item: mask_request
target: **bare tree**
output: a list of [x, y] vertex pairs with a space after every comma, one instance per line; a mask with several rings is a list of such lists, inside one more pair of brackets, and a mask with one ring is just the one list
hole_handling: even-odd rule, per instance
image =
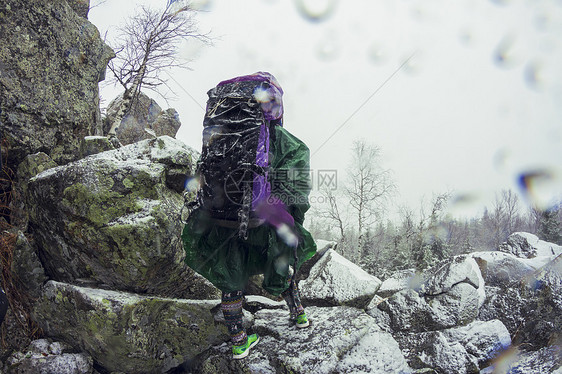
[[187, 61], [180, 60], [178, 54], [178, 44], [183, 41], [194, 39], [207, 43], [211, 42], [209, 36], [199, 33], [194, 17], [195, 11], [188, 5], [180, 5], [180, 1], [170, 0], [163, 11], [158, 11], [146, 6], [142, 6], [139, 13], [131, 18], [120, 30], [120, 36], [115, 47], [116, 57], [107, 65], [115, 81], [124, 88], [123, 99], [107, 135], [115, 141], [116, 132], [122, 120], [134, 105], [142, 88], [155, 91], [162, 85], [167, 85], [167, 80], [162, 77], [162, 72], [168, 69], [176, 67], [187, 68]]
[[345, 189], [347, 195], [350, 201], [350, 205], [356, 213], [358, 229], [358, 242], [359, 250], [363, 251], [365, 228], [373, 224], [376, 217], [384, 211], [385, 204], [395, 189], [395, 185], [391, 180], [391, 171], [382, 169], [380, 163], [380, 150], [375, 146], [367, 143], [363, 140], [353, 142], [352, 153], [352, 161], [348, 171], [348, 184]]
[[335, 224], [339, 230], [340, 236], [340, 242], [345, 240], [345, 232], [347, 225], [343, 217], [343, 213], [340, 206], [338, 204], [338, 198], [335, 193], [332, 189], [327, 188], [322, 191], [323, 196], [324, 196], [327, 203], [327, 207], [319, 211], [320, 217], [324, 218]]

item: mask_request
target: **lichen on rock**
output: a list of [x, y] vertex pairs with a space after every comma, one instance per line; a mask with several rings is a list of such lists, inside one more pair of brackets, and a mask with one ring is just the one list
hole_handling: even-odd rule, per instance
[[218, 296], [216, 288], [194, 272], [183, 261], [184, 253], [180, 237], [182, 225], [179, 215], [184, 202], [181, 195], [167, 186], [168, 169], [183, 170], [184, 180], [193, 172], [193, 151], [182, 143], [169, 137], [163, 137], [140, 142], [114, 150], [99, 153], [69, 164], [51, 169], [39, 174], [30, 181], [28, 199], [31, 207], [30, 220], [34, 230], [40, 256], [48, 275], [53, 279], [68, 282], [84, 279], [94, 280], [99, 286], [112, 288], [119, 290], [175, 297], [212, 298]]

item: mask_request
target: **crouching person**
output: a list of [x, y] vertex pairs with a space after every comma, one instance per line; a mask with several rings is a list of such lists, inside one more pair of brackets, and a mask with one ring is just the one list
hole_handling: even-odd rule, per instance
[[290, 325], [299, 328], [309, 327], [309, 322], [301, 302], [295, 275], [301, 265], [315, 254], [316, 246], [311, 235], [303, 226], [305, 213], [309, 208], [308, 196], [310, 189], [309, 151], [306, 145], [283, 127], [282, 89], [271, 74], [261, 72], [224, 81], [208, 92], [209, 96], [203, 129], [203, 147], [197, 170], [198, 186], [196, 200], [190, 204], [191, 212], [183, 230], [182, 237], [188, 265], [206, 278], [222, 291], [222, 311], [231, 337], [233, 359], [244, 358], [259, 341], [257, 334], [248, 335], [243, 325], [243, 312], [244, 290], [250, 277], [257, 274], [264, 274], [263, 288], [273, 296], [282, 295], [288, 305]]

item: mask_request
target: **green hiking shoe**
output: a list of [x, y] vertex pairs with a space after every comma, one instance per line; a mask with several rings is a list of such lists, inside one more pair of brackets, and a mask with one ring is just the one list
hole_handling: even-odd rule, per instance
[[296, 326], [299, 328], [305, 328], [309, 326], [310, 324], [308, 320], [305, 312], [302, 312], [304, 313], [298, 315], [295, 322], [296, 322]]
[[233, 345], [232, 349], [233, 355], [233, 359], [241, 359], [247, 357], [251, 348], [252, 348], [258, 343], [260, 339], [258, 335], [256, 334], [252, 334], [247, 337], [247, 341], [246, 344], [238, 346], [234, 345]]

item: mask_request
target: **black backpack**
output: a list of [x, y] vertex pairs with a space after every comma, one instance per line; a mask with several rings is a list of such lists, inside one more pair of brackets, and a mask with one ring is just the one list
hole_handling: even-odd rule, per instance
[[257, 73], [252, 75], [240, 77], [219, 83], [216, 87], [208, 91], [208, 100], [204, 121], [202, 153], [198, 165], [198, 174], [201, 181], [197, 199], [199, 206], [207, 211], [217, 224], [228, 227], [238, 228], [240, 237], [247, 237], [247, 228], [256, 226], [264, 222], [254, 215], [254, 208], [261, 200], [269, 198], [271, 190], [268, 180], [270, 127], [281, 123], [282, 114], [281, 89], [273, 77], [267, 73]]

